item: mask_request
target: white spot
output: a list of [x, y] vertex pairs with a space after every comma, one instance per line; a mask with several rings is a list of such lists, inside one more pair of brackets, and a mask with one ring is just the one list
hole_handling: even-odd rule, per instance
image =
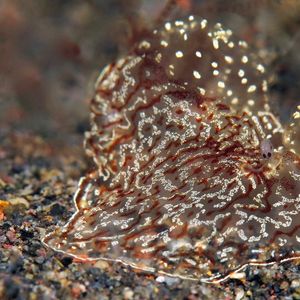
[[201, 58], [202, 56], [201, 52], [200, 51], [196, 51], [195, 53], [197, 57]]
[[259, 64], [257, 66], [257, 70], [261, 72], [262, 73], [266, 72], [265, 71], [265, 69], [263, 65]]
[[167, 47], [168, 45], [168, 44], [164, 39], [163, 41], [162, 39], [161, 44], [163, 47]]
[[254, 106], [255, 103], [253, 99], [250, 99], [247, 101], [250, 106]]
[[201, 78], [201, 74], [197, 71], [195, 70], [194, 69], [193, 74], [196, 79], [200, 79]]
[[246, 84], [248, 82], [247, 78], [243, 78], [241, 81], [242, 84]]
[[240, 77], [243, 77], [245, 74], [244, 70], [240, 69], [238, 73], [239, 78]]
[[183, 52], [181, 51], [176, 51], [176, 54], [175, 54], [177, 58], [182, 58], [183, 56]]
[[263, 91], [266, 92], [268, 89], [268, 85], [266, 80], [264, 80], [262, 86]]
[[203, 19], [200, 24], [202, 29], [204, 29], [205, 28], [207, 24], [207, 20], [205, 19]]
[[225, 61], [230, 64], [233, 63], [233, 58], [229, 56], [225, 56]]
[[245, 55], [244, 55], [241, 60], [243, 63], [247, 63], [248, 61], [248, 57]]
[[239, 101], [237, 97], [236, 97], [232, 99], [231, 103], [234, 104], [238, 104]]
[[199, 88], [199, 91], [201, 95], [205, 95], [206, 91], [205, 89], [201, 88]]
[[219, 43], [217, 39], [213, 38], [213, 47], [216, 49], [220, 48], [219, 47]]
[[182, 22], [184, 21], [177, 20], [176, 22], [175, 20], [175, 25], [178, 26], [185, 24]]
[[256, 86], [254, 85], [250, 85], [247, 91], [248, 93], [252, 93], [252, 92], [256, 91]]
[[184, 39], [185, 41], [189, 38], [188, 37], [186, 33], [184, 33]]
[[239, 41], [239, 46], [244, 47], [242, 48], [247, 48], [248, 46], [248, 44], [244, 41]]
[[189, 21], [193, 21], [194, 20], [194, 16], [192, 15], [189, 16]]
[[233, 48], [234, 47], [234, 43], [232, 41], [228, 43], [228, 46], [229, 48]]
[[221, 23], [216, 23], [215, 26], [216, 29], [222, 29], [222, 27]]
[[213, 68], [217, 68], [218, 67], [218, 63], [216, 62], [212, 62], [211, 64]]
[[228, 90], [227, 93], [228, 96], [232, 96], [233, 93], [232, 90]]
[[160, 63], [162, 58], [162, 54], [160, 53], [158, 53], [155, 58], [155, 60], [159, 63]]
[[219, 71], [218, 70], [214, 70], [213, 73], [214, 76], [218, 76], [219, 75]]
[[171, 28], [171, 24], [172, 23], [168, 22], [166, 23], [165, 24], [165, 29], [169, 31]]
[[226, 33], [229, 37], [230, 36], [233, 34], [232, 30], [228, 29], [227, 31], [226, 29]]
[[149, 49], [151, 45], [148, 41], [143, 41], [139, 44], [139, 48], [142, 48]]
[[219, 81], [218, 83], [218, 87], [223, 88], [225, 88], [225, 83], [223, 81]]
[[296, 111], [298, 112], [293, 113], [293, 118], [295, 119], [299, 119], [300, 117], [300, 112]]

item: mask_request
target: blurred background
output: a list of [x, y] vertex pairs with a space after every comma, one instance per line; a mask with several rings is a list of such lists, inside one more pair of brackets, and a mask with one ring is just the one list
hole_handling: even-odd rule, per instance
[[227, 27], [233, 29], [236, 35], [246, 40], [263, 56], [268, 67], [268, 74], [271, 84], [271, 93], [274, 105], [283, 120], [287, 121], [289, 116], [299, 102], [300, 80], [300, 56], [298, 52], [300, 44], [300, 0], [164, 0], [25, 0], [0, 0], [0, 126], [11, 130], [24, 131], [32, 131], [45, 139], [53, 139], [60, 143], [65, 143], [72, 134], [80, 136], [89, 128], [88, 104], [92, 94], [94, 81], [103, 67], [128, 51], [135, 41], [142, 37], [145, 30], [157, 26], [165, 20], [192, 14], [202, 16], [214, 21], [221, 21]]

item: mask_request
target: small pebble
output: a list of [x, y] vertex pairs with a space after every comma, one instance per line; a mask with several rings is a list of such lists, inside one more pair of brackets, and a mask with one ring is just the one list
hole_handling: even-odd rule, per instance
[[109, 263], [106, 261], [102, 260], [98, 260], [94, 265], [94, 267], [98, 268], [102, 270], [105, 270], [109, 268]]
[[240, 289], [237, 289], [236, 294], [235, 300], [241, 300], [244, 296], [245, 293], [244, 290]]
[[300, 286], [300, 279], [294, 279], [291, 283], [291, 288], [299, 288]]
[[289, 287], [289, 283], [287, 281], [283, 281], [280, 285], [280, 289], [285, 290]]
[[10, 204], [13, 205], [23, 205], [27, 208], [25, 209], [28, 209], [30, 205], [28, 201], [25, 198], [21, 197], [17, 197], [15, 198], [9, 199]]
[[125, 287], [123, 291], [123, 296], [125, 300], [129, 300], [133, 299], [134, 294], [133, 290], [128, 287]]

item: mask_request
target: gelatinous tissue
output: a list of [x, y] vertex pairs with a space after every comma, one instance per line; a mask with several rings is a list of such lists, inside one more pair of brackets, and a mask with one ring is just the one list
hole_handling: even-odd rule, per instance
[[257, 56], [249, 50], [247, 43], [236, 39], [230, 30], [223, 29], [221, 24], [211, 25], [205, 20], [191, 16], [187, 19], [168, 22], [138, 43], [130, 53], [104, 69], [96, 83], [95, 94], [91, 104], [91, 130], [86, 133], [85, 144], [86, 152], [94, 161], [97, 169], [81, 178], [75, 198], [76, 212], [65, 226], [57, 229], [44, 238], [44, 242], [53, 249], [84, 260], [95, 260], [102, 259], [118, 261], [136, 268], [154, 273], [207, 282], [219, 282], [250, 264], [265, 265], [300, 257], [300, 162], [299, 151], [300, 131], [299, 127], [300, 113], [296, 110], [289, 125], [284, 127], [272, 112], [268, 97], [268, 85], [265, 74], [265, 67]]

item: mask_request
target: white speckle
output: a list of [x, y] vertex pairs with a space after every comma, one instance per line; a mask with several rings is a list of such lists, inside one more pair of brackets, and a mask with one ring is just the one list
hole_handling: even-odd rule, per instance
[[218, 83], [218, 87], [223, 88], [225, 88], [225, 83], [223, 81], [219, 81]]
[[247, 78], [243, 78], [241, 81], [242, 84], [246, 84], [248, 82]]
[[168, 22], [166, 23], [165, 24], [165, 29], [169, 31], [171, 28], [171, 24], [172, 23]]
[[162, 54], [160, 53], [158, 53], [155, 58], [155, 60], [159, 63], [160, 63], [162, 58]]
[[232, 99], [231, 103], [234, 104], [238, 104], [239, 101], [237, 97], [236, 97]]
[[175, 66], [171, 64], [170, 66], [169, 64], [169, 72], [171, 76], [174, 76], [174, 71], [173, 73], [174, 67]]
[[247, 48], [248, 46], [248, 44], [244, 41], [239, 41], [239, 46], [244, 47], [242, 48]]
[[253, 99], [250, 99], [247, 101], [250, 106], [254, 106], [255, 102]]
[[195, 53], [197, 57], [201, 58], [202, 56], [201, 52], [200, 51], [196, 51]]
[[219, 47], [219, 43], [217, 39], [213, 38], [213, 47], [216, 49], [220, 48]]
[[204, 29], [205, 28], [207, 24], [207, 20], [205, 19], [203, 19], [200, 24], [202, 29]]
[[180, 26], [184, 24], [183, 21], [176, 20], [175, 23], [176, 26]]
[[232, 90], [228, 90], [227, 93], [228, 96], [232, 96], [233, 93]]
[[213, 74], [214, 76], [218, 76], [219, 75], [219, 71], [217, 70], [213, 70]]
[[228, 43], [228, 46], [229, 48], [233, 48], [234, 47], [234, 43], [232, 41]]
[[268, 85], [266, 80], [264, 80], [262, 86], [263, 91], [266, 92], [268, 89]]
[[194, 16], [192, 15], [189, 16], [189, 21], [193, 21], [194, 20]]
[[194, 69], [193, 74], [196, 79], [200, 79], [201, 78], [201, 74], [197, 71], [195, 70]]
[[164, 39], [163, 41], [162, 39], [161, 44], [163, 47], [167, 47], [168, 45], [168, 44]]
[[233, 34], [232, 30], [228, 29], [227, 31], [226, 29], [226, 33], [229, 37], [230, 36]]
[[218, 67], [218, 63], [216, 62], [212, 62], [211, 64], [213, 68], [217, 68]]
[[139, 44], [139, 48], [142, 48], [149, 49], [151, 45], [148, 41], [143, 41]]
[[225, 60], [226, 62], [231, 64], [232, 62], [233, 64], [233, 58], [229, 56], [225, 56]]
[[250, 85], [247, 91], [248, 93], [252, 93], [252, 92], [256, 91], [256, 86], [254, 85]]
[[248, 61], [248, 57], [245, 55], [244, 55], [241, 60], [243, 63], [247, 63]]
[[263, 65], [259, 64], [257, 66], [257, 70], [261, 72], [262, 73], [266, 72], [265, 71], [265, 69]]
[[181, 51], [176, 51], [176, 54], [175, 54], [177, 58], [182, 58], [183, 56], [183, 52]]
[[300, 117], [300, 111], [299, 113], [298, 111], [294, 113], [293, 116], [294, 119], [299, 119]]
[[199, 89], [201, 95], [205, 95], [206, 91], [205, 89], [201, 88], [199, 88]]
[[239, 78], [240, 77], [243, 77], [245, 74], [244, 70], [240, 69], [238, 73]]
[[185, 42], [188, 38], [188, 37], [186, 33], [184, 33], [184, 37], [183, 35]]

